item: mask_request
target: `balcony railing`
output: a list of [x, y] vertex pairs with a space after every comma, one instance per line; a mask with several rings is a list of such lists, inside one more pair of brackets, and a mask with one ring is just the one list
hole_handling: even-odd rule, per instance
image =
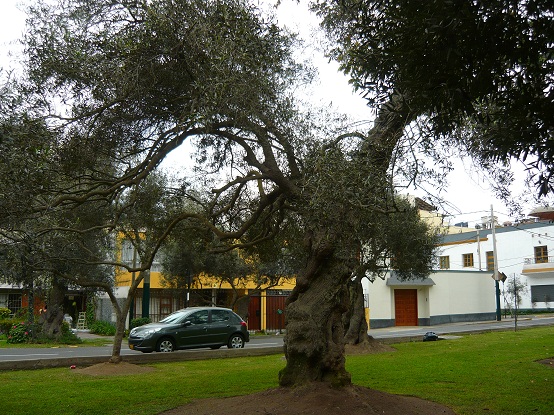
[[540, 257], [526, 258], [524, 259], [524, 263], [525, 265], [529, 265], [547, 263], [554, 263], [554, 256], [542, 256]]

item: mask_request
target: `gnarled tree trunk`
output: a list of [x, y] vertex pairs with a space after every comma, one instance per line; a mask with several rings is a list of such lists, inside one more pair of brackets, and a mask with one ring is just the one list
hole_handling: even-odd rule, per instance
[[357, 278], [349, 282], [348, 286], [349, 300], [349, 307], [347, 311], [343, 316], [343, 322], [345, 329], [345, 343], [351, 345], [355, 345], [369, 342], [368, 327], [365, 315], [363, 292], [363, 288], [361, 283], [361, 279]]
[[279, 379], [281, 386], [292, 386], [317, 381], [325, 381], [337, 386], [342, 386], [350, 383], [350, 374], [345, 370], [344, 337], [342, 316], [348, 305], [346, 286], [350, 273], [342, 260], [335, 257], [335, 247], [321, 243], [311, 250], [306, 267], [297, 280], [297, 284], [287, 301], [286, 314], [285, 354], [287, 359], [287, 366], [280, 372]]
[[48, 298], [46, 313], [42, 316], [40, 321], [42, 324], [41, 331], [42, 335], [50, 339], [59, 339], [62, 334], [61, 327], [63, 320], [64, 313], [63, 310], [63, 305], [65, 294], [67, 289], [64, 283], [57, 278], [53, 278], [51, 287]]
[[[334, 223], [320, 223], [318, 218], [314, 216], [312, 224], [317, 231], [312, 234], [308, 233], [309, 246], [307, 263], [297, 280], [296, 286], [287, 301], [286, 318], [285, 353], [287, 361], [286, 367], [280, 372], [279, 381], [281, 386], [294, 386], [316, 381], [328, 382], [335, 386], [343, 386], [350, 383], [350, 375], [345, 368], [345, 345], [343, 315], [349, 307], [348, 283], [351, 279], [354, 268], [351, 259], [356, 256], [354, 241], [349, 241], [348, 229], [343, 229], [334, 233]], [[372, 129], [357, 151], [358, 157], [365, 159], [368, 165], [367, 171], [374, 176], [372, 180], [386, 181], [388, 171], [395, 147], [402, 135], [404, 128], [412, 116], [406, 103], [400, 96], [391, 98], [390, 102], [382, 107]], [[359, 337], [365, 320], [361, 320], [351, 328]], [[337, 209], [346, 217], [349, 213], [348, 204], [341, 206], [337, 205], [332, 208]], [[355, 301], [362, 301], [359, 310], [363, 311], [363, 296]], [[351, 252], [347, 252], [349, 243]]]

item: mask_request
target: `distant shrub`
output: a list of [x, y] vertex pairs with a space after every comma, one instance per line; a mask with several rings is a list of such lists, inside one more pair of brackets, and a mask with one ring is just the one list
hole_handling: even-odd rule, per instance
[[19, 322], [20, 320], [21, 319], [11, 318], [1, 318], [0, 321], [0, 332], [6, 335], [8, 335], [9, 332], [13, 325]]
[[116, 331], [116, 329], [115, 325], [110, 322], [106, 321], [98, 320], [94, 322], [93, 322], [91, 326], [89, 327], [91, 333], [101, 335], [111, 336], [115, 335]]
[[25, 343], [30, 341], [32, 337], [32, 327], [26, 322], [20, 322], [13, 324], [8, 333], [7, 342], [15, 344], [16, 343]]
[[137, 327], [150, 323], [151, 323], [151, 319], [147, 317], [143, 317], [139, 318], [136, 318], [131, 320], [130, 327], [131, 329]]
[[11, 314], [11, 310], [7, 308], [3, 307], [0, 307], [0, 320], [9, 318]]
[[70, 326], [68, 322], [64, 321], [61, 327], [61, 331], [62, 335], [59, 339], [59, 343], [64, 344], [77, 344], [82, 343], [82, 340], [72, 331]]

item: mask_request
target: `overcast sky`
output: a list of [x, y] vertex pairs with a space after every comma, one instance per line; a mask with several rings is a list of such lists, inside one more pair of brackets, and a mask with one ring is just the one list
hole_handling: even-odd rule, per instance
[[[471, 225], [480, 222], [481, 216], [487, 215], [492, 204], [500, 222], [509, 220], [508, 210], [502, 202], [493, 197], [492, 193], [486, 182], [478, 174], [474, 173], [469, 161], [462, 162], [458, 159], [456, 163], [455, 174], [451, 174], [449, 190], [446, 197], [450, 205], [449, 213], [457, 214], [452, 217], [452, 223], [467, 222]], [[338, 72], [338, 66], [334, 63], [329, 63], [318, 51], [311, 51], [312, 58], [319, 68], [320, 76], [320, 82], [313, 92], [314, 97], [320, 102], [330, 102], [339, 110], [350, 114], [359, 119], [370, 119], [371, 113], [365, 106], [361, 97], [353, 93], [344, 76]], [[0, 0], [0, 67], [6, 68], [11, 66], [12, 59], [8, 56], [8, 52], [16, 50], [16, 46], [12, 42], [19, 38], [24, 29], [24, 22], [25, 16], [17, 7], [23, 0]], [[298, 6], [293, 0], [284, 0], [277, 14], [280, 23], [285, 24], [293, 30], [298, 32], [310, 41], [318, 40], [312, 31], [317, 25], [316, 19], [307, 11], [305, 6]], [[534, 189], [525, 189], [519, 181], [515, 193], [525, 192], [529, 194]], [[518, 177], [523, 178], [522, 168], [518, 168]], [[528, 204], [524, 213], [528, 212], [534, 205]], [[423, 193], [411, 191], [411, 193], [423, 197]]]

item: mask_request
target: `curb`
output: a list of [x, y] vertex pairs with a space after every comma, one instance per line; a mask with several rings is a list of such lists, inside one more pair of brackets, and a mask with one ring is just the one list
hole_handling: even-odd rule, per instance
[[[169, 362], [181, 361], [202, 360], [225, 358], [241, 357], [260, 356], [278, 354], [284, 353], [282, 346], [274, 347], [251, 349], [246, 348], [240, 349], [216, 350], [179, 351], [168, 353], [145, 353], [134, 355], [128, 355], [122, 356], [122, 361], [134, 364], [145, 364]], [[32, 370], [49, 368], [68, 367], [74, 365], [78, 367], [86, 367], [101, 363], [105, 363], [109, 361], [110, 356], [96, 356], [94, 357], [88, 357], [45, 359], [0, 362], [0, 371]]]

